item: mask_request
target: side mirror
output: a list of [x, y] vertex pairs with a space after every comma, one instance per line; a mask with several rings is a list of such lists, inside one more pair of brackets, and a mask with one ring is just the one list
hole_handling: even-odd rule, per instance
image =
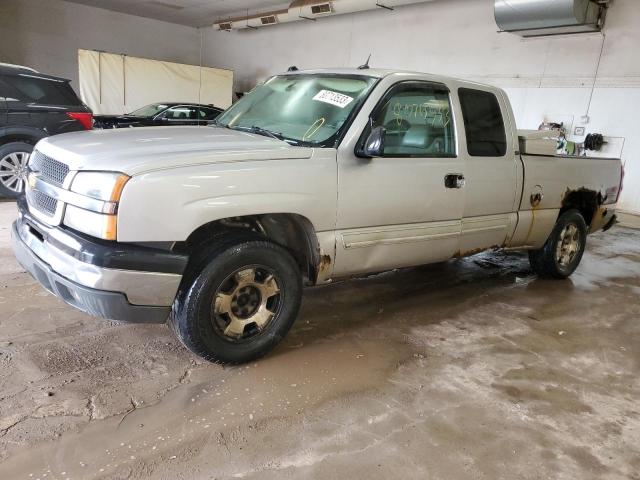
[[379, 126], [372, 129], [363, 146], [359, 153], [359, 156], [370, 158], [381, 157], [384, 153], [385, 144], [386, 130], [383, 126]]

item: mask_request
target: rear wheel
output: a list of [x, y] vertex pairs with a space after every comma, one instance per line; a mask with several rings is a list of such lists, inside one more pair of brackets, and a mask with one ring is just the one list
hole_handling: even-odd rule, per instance
[[0, 147], [0, 195], [11, 198], [17, 198], [24, 190], [27, 174], [27, 164], [31, 153], [33, 149], [33, 145], [23, 142], [11, 142]]
[[182, 343], [193, 352], [208, 360], [226, 363], [242, 363], [261, 357], [275, 347], [286, 334], [295, 320], [299, 310], [302, 292], [302, 281], [300, 271], [293, 257], [283, 247], [258, 237], [251, 237], [221, 240], [206, 253], [196, 255], [174, 304], [170, 324]]
[[586, 246], [587, 228], [584, 218], [578, 210], [573, 209], [565, 212], [560, 216], [552, 232], [542, 249], [529, 251], [529, 259], [533, 270], [541, 276], [557, 278], [567, 278], [576, 270], [581, 260]]

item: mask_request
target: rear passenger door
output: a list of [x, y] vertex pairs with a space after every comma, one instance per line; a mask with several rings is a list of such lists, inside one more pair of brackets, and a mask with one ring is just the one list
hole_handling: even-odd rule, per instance
[[493, 90], [474, 86], [474, 88], [459, 88], [457, 93], [462, 112], [465, 134], [460, 140], [460, 150], [465, 163], [465, 202], [463, 213], [460, 246], [461, 254], [470, 253], [476, 250], [504, 245], [516, 224], [517, 176], [514, 141], [510, 130], [505, 128], [505, 123], [511, 120], [505, 99]]

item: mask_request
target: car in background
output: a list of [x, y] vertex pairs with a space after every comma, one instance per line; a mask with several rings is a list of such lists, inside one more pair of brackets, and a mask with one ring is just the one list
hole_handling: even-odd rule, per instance
[[34, 145], [42, 138], [62, 133], [92, 129], [92, 112], [78, 97], [70, 85], [70, 80], [40, 73], [28, 67], [0, 63], [0, 196], [15, 198], [23, 192], [27, 171], [27, 163]]
[[212, 105], [170, 102], [149, 104], [130, 113], [122, 115], [94, 115], [94, 128], [113, 128], [136, 127], [171, 125], [207, 125], [214, 121], [223, 110]]

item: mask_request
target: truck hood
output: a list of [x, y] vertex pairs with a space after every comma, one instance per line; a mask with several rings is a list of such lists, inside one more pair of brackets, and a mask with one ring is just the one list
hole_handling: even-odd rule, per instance
[[221, 127], [170, 126], [107, 130], [96, 130], [64, 134], [42, 139], [35, 148], [50, 157], [68, 164], [71, 170], [117, 171], [130, 175], [135, 175], [149, 171], [212, 163], [250, 161], [296, 159], [309, 158], [312, 153], [312, 148], [292, 146], [283, 141], [255, 134], [233, 130]]

